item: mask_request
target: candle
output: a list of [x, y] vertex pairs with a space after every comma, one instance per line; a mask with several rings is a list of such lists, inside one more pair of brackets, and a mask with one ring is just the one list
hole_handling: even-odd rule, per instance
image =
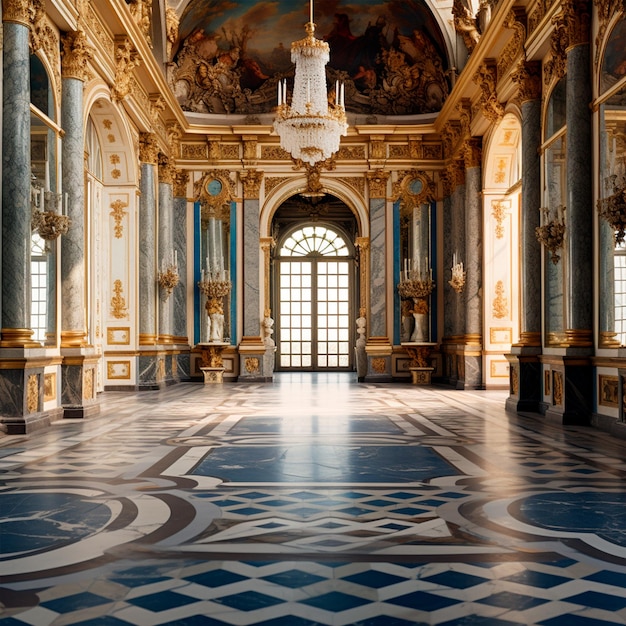
[[342, 107], [345, 108], [345, 85], [343, 82], [340, 87], [341, 94], [341, 98], [340, 102]]
[[335, 93], [335, 103], [338, 107], [340, 103], [340, 95], [339, 86], [339, 82], [340, 81], [336, 80]]
[[310, 22], [313, 23], [313, 0], [310, 0]]
[[281, 93], [281, 81], [278, 81], [278, 86], [277, 84], [278, 92], [277, 98], [278, 100], [278, 106], [281, 106], [282, 102]]

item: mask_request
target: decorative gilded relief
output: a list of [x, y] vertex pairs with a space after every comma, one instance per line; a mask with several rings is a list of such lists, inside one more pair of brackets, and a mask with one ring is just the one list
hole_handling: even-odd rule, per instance
[[493, 306], [492, 311], [494, 319], [504, 319], [509, 317], [508, 300], [505, 295], [505, 289], [503, 281], [498, 280], [495, 286], [495, 292], [496, 296], [493, 301]]
[[509, 378], [510, 374], [510, 364], [505, 360], [491, 360], [490, 363], [490, 374], [491, 378]]
[[553, 405], [563, 405], [563, 373], [559, 371], [553, 371], [552, 382], [553, 380]]
[[122, 295], [123, 291], [122, 281], [119, 279], [114, 280], [114, 287], [113, 289], [114, 295], [111, 300], [111, 315], [118, 319], [126, 318], [128, 315], [125, 299]]
[[504, 222], [506, 215], [506, 210], [510, 207], [510, 202], [506, 201], [496, 200], [498, 201], [492, 201], [492, 215], [496, 222], [495, 231], [495, 235], [497, 239], [502, 239], [504, 236]]
[[92, 368], [84, 370], [83, 379], [83, 398], [86, 400], [90, 400], [95, 397], [94, 390], [94, 377], [95, 369]]
[[107, 378], [111, 380], [129, 380], [131, 377], [131, 366], [130, 361], [107, 361]]
[[510, 381], [511, 395], [515, 396], [519, 395], [519, 365], [513, 365], [510, 370]]
[[512, 329], [509, 327], [490, 327], [490, 342], [497, 344], [508, 344], [512, 343]]
[[256, 357], [249, 357], [245, 359], [245, 369], [248, 374], [256, 373], [259, 372], [259, 359]]
[[549, 396], [551, 393], [551, 371], [549, 370], [545, 370], [544, 373], [544, 396]]
[[373, 371], [379, 374], [385, 373], [386, 369], [386, 358], [373, 358], [371, 362], [372, 367]]
[[47, 402], [56, 399], [56, 373], [49, 373], [44, 375], [44, 402]]
[[114, 231], [114, 236], [118, 239], [122, 237], [123, 233], [123, 228], [122, 221], [124, 217], [128, 214], [124, 209], [128, 207], [128, 203], [121, 200], [117, 200], [110, 204], [112, 210], [111, 210], [110, 214], [113, 218], [115, 222]]
[[27, 409], [28, 413], [34, 413], [38, 411], [39, 405], [39, 375], [33, 374], [28, 376], [26, 397]]
[[617, 408], [619, 405], [619, 380], [617, 376], [599, 375], [599, 404], [606, 407]]
[[130, 345], [130, 327], [108, 327], [107, 330], [107, 343], [111, 345]]

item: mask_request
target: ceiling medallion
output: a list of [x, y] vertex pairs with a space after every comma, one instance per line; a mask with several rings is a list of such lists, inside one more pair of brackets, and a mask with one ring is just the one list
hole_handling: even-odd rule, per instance
[[344, 85], [336, 81], [334, 93], [330, 103], [327, 92], [325, 67], [330, 57], [329, 44], [314, 37], [315, 25], [313, 21], [313, 0], [310, 0], [310, 20], [305, 26], [307, 35], [304, 39], [291, 43], [291, 59], [295, 66], [294, 87], [290, 105], [288, 101], [286, 78], [278, 83], [278, 104], [274, 127], [280, 138], [280, 146], [294, 157], [312, 165], [329, 158], [339, 149], [340, 137], [346, 135], [348, 126], [345, 112]]

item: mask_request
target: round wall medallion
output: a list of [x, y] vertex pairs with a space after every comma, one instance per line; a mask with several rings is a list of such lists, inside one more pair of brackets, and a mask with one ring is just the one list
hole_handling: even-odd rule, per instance
[[206, 185], [206, 189], [208, 194], [212, 196], [218, 196], [222, 191], [223, 186], [221, 180], [214, 178], [208, 181]]
[[422, 192], [424, 188], [424, 184], [422, 178], [413, 178], [409, 183], [408, 188], [410, 193], [414, 195], [418, 195]]

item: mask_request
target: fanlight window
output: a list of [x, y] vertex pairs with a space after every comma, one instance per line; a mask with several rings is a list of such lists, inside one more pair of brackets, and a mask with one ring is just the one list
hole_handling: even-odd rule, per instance
[[310, 256], [348, 256], [349, 252], [347, 248], [344, 240], [339, 234], [334, 231], [322, 226], [307, 226], [295, 232], [286, 239], [280, 252], [281, 256], [291, 256], [295, 257]]

